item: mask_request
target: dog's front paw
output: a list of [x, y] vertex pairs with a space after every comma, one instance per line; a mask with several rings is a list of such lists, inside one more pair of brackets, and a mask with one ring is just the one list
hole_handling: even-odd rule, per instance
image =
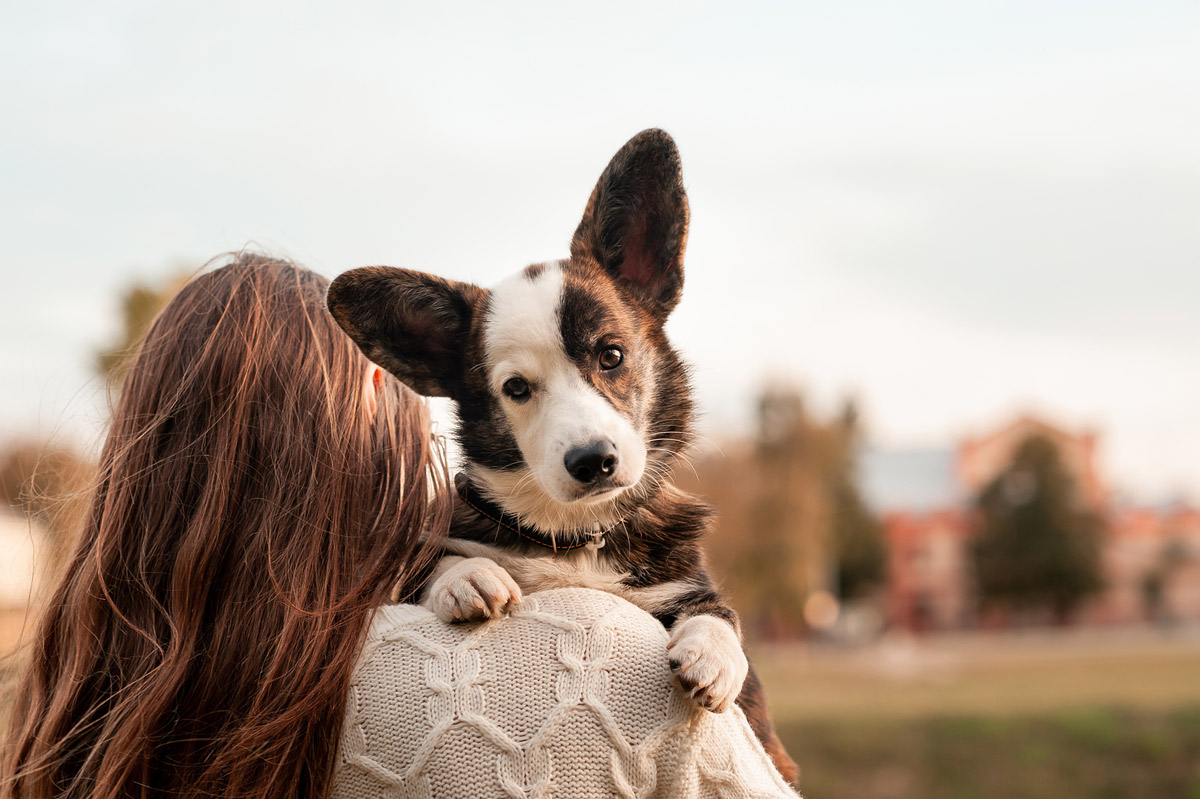
[[684, 688], [699, 705], [713, 712], [725, 712], [738, 696], [747, 675], [749, 666], [737, 634], [729, 623], [712, 615], [696, 615], [683, 620], [673, 628], [667, 650], [671, 668]]
[[522, 601], [521, 590], [506, 570], [488, 558], [467, 558], [453, 566], [435, 580], [428, 599], [425, 603], [442, 621], [449, 622], [471, 621], [494, 618], [506, 615], [514, 605]]

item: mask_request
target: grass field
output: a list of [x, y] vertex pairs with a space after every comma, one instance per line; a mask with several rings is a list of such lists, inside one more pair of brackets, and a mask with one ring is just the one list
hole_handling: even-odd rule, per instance
[[807, 799], [901, 799], [999, 799], [1079, 797], [1200, 799], [1200, 636], [1143, 632], [1108, 635], [1089, 634], [982, 636], [912, 641], [891, 641], [865, 649], [775, 648], [754, 652], [754, 662], [764, 680], [781, 736], [802, 767], [802, 787]]

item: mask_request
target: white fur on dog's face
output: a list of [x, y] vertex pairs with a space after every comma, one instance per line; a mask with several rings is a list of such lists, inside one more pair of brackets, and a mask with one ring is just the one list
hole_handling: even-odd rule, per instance
[[[534, 273], [520, 273], [493, 288], [484, 335], [488, 384], [500, 402], [526, 466], [540, 492], [554, 503], [589, 505], [613, 498], [642, 479], [647, 457], [643, 434], [582, 375], [579, 365], [568, 358], [562, 336], [559, 314], [563, 293], [563, 274], [560, 262], [550, 262]], [[610, 484], [601, 492], [574, 479], [564, 466], [565, 455], [572, 449], [599, 440], [611, 441], [616, 449], [618, 462]], [[503, 385], [513, 377], [523, 378], [530, 386], [530, 397], [521, 403], [505, 395]], [[506, 500], [522, 500], [506, 493]]]

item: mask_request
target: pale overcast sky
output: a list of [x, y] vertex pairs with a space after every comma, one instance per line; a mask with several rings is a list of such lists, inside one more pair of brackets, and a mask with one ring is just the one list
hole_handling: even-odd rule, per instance
[[1026, 409], [1102, 433], [1104, 470], [1128, 497], [1144, 500], [1200, 495], [1200, 8], [1196, 2], [562, 3], [273, 3], [253, 1], [202, 4], [77, 2], [9, 5], [0, 34], [0, 233], [2, 241], [0, 437], [93, 435], [104, 415], [91, 365], [94, 351], [113, 336], [120, 287], [251, 244], [331, 274], [369, 263], [403, 265], [488, 284], [532, 261], [562, 256], [592, 184], [612, 153], [638, 129], [663, 126], [680, 144], [693, 211], [685, 299], [670, 326], [694, 367], [709, 434], [748, 423], [754, 391], [768, 377], [795, 380], [826, 406], [848, 391], [862, 401], [872, 441], [884, 447], [943, 447]]

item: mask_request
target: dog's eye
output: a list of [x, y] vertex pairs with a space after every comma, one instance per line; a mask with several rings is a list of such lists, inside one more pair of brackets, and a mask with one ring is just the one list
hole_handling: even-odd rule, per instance
[[621, 349], [615, 347], [611, 347], [604, 350], [600, 353], [598, 361], [602, 369], [609, 370], [614, 369], [622, 363], [623, 359], [623, 353]]
[[512, 377], [503, 384], [503, 390], [506, 395], [515, 400], [522, 400], [528, 398], [530, 391], [530, 387], [525, 379], [518, 377]]

